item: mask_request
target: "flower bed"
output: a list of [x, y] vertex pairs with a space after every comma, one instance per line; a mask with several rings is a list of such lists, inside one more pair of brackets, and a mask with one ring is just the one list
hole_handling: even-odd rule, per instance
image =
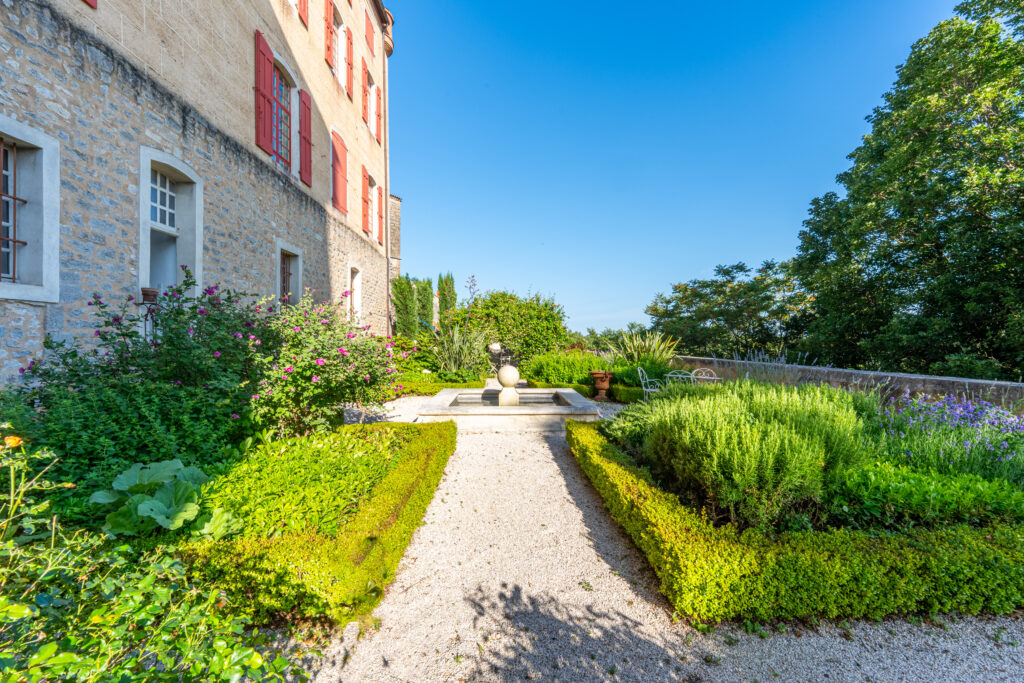
[[977, 528], [961, 524], [934, 530], [917, 529], [903, 533], [872, 533], [846, 529], [794, 532], [772, 535], [753, 529], [740, 532], [733, 524], [715, 528], [704, 515], [681, 503], [678, 497], [657, 487], [650, 473], [606, 439], [593, 423], [567, 423], [567, 437], [573, 453], [603, 499], [609, 511], [647, 557], [661, 581], [661, 590], [681, 615], [704, 621], [743, 618], [764, 620], [815, 617], [841, 618], [858, 617], [880, 618], [889, 614], [950, 612], [1007, 614], [1024, 604], [1024, 530], [1017, 525], [993, 524]]

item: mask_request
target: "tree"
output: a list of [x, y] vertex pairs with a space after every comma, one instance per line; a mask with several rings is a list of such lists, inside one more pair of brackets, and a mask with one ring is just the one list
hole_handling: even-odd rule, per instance
[[714, 277], [675, 284], [669, 294], [658, 294], [646, 310], [652, 321], [652, 330], [677, 338], [679, 342], [678, 351], [684, 354], [727, 356], [757, 351], [775, 354], [783, 353], [799, 336], [800, 322], [807, 311], [810, 299], [797, 287], [787, 263], [766, 262], [755, 272], [743, 263], [716, 266]]
[[995, 363], [1014, 376], [1024, 368], [1024, 166], [1024, 48], [1019, 38], [1024, 16], [1020, 0], [973, 0], [958, 7], [961, 16], [943, 22], [916, 44], [881, 106], [868, 119], [873, 129], [850, 156], [852, 167], [838, 177], [846, 196], [829, 194], [813, 201], [792, 268], [802, 286], [815, 298], [815, 313], [808, 323], [806, 339], [833, 363], [849, 366], [877, 366], [892, 370], [927, 371], [954, 363], [961, 368], [973, 358], [981, 367]]
[[496, 341], [502, 345], [504, 351], [510, 353], [518, 365], [527, 362], [535, 355], [557, 349], [564, 349], [570, 341], [570, 335], [565, 326], [565, 310], [553, 300], [536, 294], [520, 297], [512, 292], [500, 291], [490, 291], [483, 295], [473, 295], [464, 307], [457, 309], [453, 315], [453, 322], [466, 326], [470, 329], [486, 331], [491, 342]]
[[430, 330], [433, 329], [434, 319], [434, 294], [433, 283], [429, 278], [424, 280], [414, 280], [414, 285], [416, 296], [416, 305], [418, 324], [418, 331]]
[[451, 314], [457, 303], [457, 297], [453, 275], [450, 273], [439, 275], [438, 280], [439, 317], [439, 326], [445, 329], [450, 323]]
[[391, 296], [395, 311], [395, 332], [400, 336], [410, 339], [414, 339], [418, 332], [416, 297], [415, 288], [411, 279], [407, 275], [398, 277], [392, 280], [391, 289]]

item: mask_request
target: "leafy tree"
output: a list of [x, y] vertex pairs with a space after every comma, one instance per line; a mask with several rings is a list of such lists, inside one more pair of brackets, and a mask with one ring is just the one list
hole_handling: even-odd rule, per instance
[[598, 331], [593, 328], [587, 328], [585, 335], [581, 335], [587, 349], [597, 351], [607, 351], [612, 344], [616, 343], [622, 338], [624, 334], [633, 334], [642, 332], [646, 329], [642, 324], [634, 322], [629, 322], [625, 329], [621, 329], [605, 328], [604, 330]]
[[850, 156], [852, 167], [838, 177], [846, 196], [828, 194], [813, 201], [792, 271], [815, 300], [815, 314], [808, 324], [808, 343], [834, 363], [849, 366], [879, 366], [890, 370], [923, 371], [944, 367], [976, 367], [990, 375], [993, 362], [1013, 377], [1024, 368], [1024, 180], [1024, 82], [1023, 3], [1006, 0], [973, 0], [958, 7], [961, 16], [943, 22], [916, 44], [881, 106], [868, 118], [873, 130]]
[[801, 322], [809, 307], [809, 299], [797, 286], [787, 264], [767, 260], [756, 272], [743, 263], [716, 266], [714, 277], [675, 284], [669, 294], [658, 294], [645, 311], [652, 319], [652, 329], [678, 339], [678, 352], [685, 354], [726, 356], [755, 351], [764, 351], [774, 354], [783, 352], [798, 339]]
[[457, 297], [453, 275], [450, 273], [439, 275], [438, 280], [439, 316], [439, 326], [445, 328], [449, 325], [451, 314], [457, 303]]
[[434, 293], [433, 284], [430, 279], [414, 281], [416, 296], [416, 304], [418, 323], [418, 331], [429, 330], [433, 328], [434, 316]]
[[395, 311], [395, 331], [399, 336], [409, 339], [415, 339], [419, 328], [417, 321], [416, 292], [412, 281], [407, 275], [397, 277], [392, 281], [391, 290], [391, 296]]
[[500, 342], [504, 350], [512, 354], [516, 362], [520, 364], [527, 362], [535, 355], [557, 349], [564, 349], [570, 341], [570, 334], [566, 328], [564, 309], [552, 299], [534, 293], [524, 298], [510, 292], [500, 291], [491, 291], [481, 295], [476, 295], [463, 307], [457, 309], [453, 315], [453, 323], [463, 325], [472, 330], [485, 331], [489, 336], [488, 340]]

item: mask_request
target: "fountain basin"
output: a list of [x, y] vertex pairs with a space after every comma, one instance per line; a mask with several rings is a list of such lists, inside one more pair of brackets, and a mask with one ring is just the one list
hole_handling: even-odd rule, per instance
[[596, 421], [601, 419], [598, 407], [574, 390], [568, 389], [518, 389], [519, 406], [499, 406], [499, 391], [494, 389], [445, 389], [428, 401], [419, 412], [418, 422], [454, 421], [460, 431], [473, 432], [503, 432], [507, 431], [546, 432], [564, 432], [565, 420]]

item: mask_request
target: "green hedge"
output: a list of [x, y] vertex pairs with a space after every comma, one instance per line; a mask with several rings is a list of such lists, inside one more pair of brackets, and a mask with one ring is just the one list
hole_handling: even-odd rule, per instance
[[456, 429], [453, 422], [417, 425], [405, 424], [383, 424], [346, 427], [346, 430], [391, 430], [398, 436], [400, 459], [362, 504], [352, 519], [334, 536], [315, 531], [291, 532], [275, 537], [241, 537], [218, 542], [198, 542], [183, 547], [183, 554], [196, 572], [240, 599], [236, 607], [259, 624], [285, 619], [326, 621], [341, 625], [371, 611], [379, 601], [386, 585], [392, 581], [398, 564], [431, 499], [455, 445]]
[[[611, 400], [623, 403], [631, 403], [638, 402], [643, 400], [643, 390], [639, 388], [630, 387], [612, 384], [607, 394]], [[593, 386], [577, 384], [548, 383], [531, 380], [527, 381], [529, 388], [568, 388], [576, 390], [580, 394], [591, 398], [596, 395], [597, 391]]]
[[402, 388], [395, 392], [395, 398], [410, 396], [432, 396], [445, 389], [457, 388], [458, 389], [481, 389], [486, 385], [482, 380], [475, 382], [460, 383], [430, 382], [402, 382]]
[[752, 529], [739, 534], [733, 526], [713, 527], [704, 516], [681, 504], [678, 498], [657, 488], [649, 474], [602, 436], [595, 423], [568, 422], [567, 437], [573, 453], [603, 499], [613, 518], [624, 528], [650, 562], [661, 581], [662, 591], [680, 614], [694, 619], [712, 621], [737, 618], [765, 620], [812, 617], [839, 618], [880, 618], [889, 614], [922, 612], [1009, 613], [1024, 603], [1024, 528], [998, 524], [979, 529], [961, 525], [935, 530], [917, 530], [903, 534], [873, 534], [851, 530], [796, 532], [771, 537]]
[[594, 386], [590, 385], [566, 383], [553, 383], [531, 380], [527, 380], [527, 384], [529, 388], [565, 388], [572, 389], [584, 396], [591, 398], [595, 396], [597, 392]]
[[612, 384], [608, 393], [611, 399], [624, 404], [641, 402], [644, 398], [644, 393], [642, 388], [622, 385]]

